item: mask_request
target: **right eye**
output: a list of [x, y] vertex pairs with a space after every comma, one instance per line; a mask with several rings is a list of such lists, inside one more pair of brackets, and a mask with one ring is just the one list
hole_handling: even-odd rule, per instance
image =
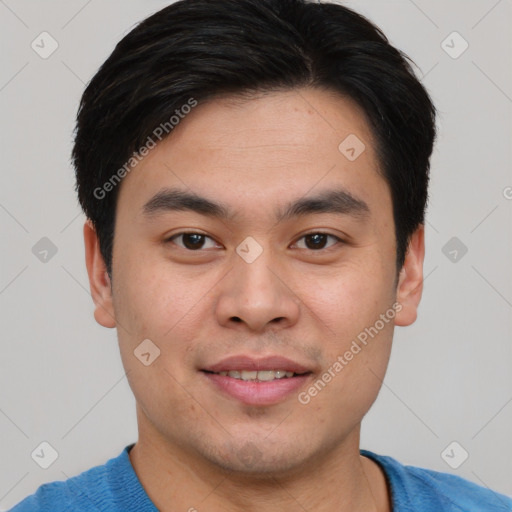
[[[174, 235], [168, 238], [165, 243], [171, 242], [177, 245], [181, 248], [192, 251], [196, 251], [204, 249], [204, 244], [206, 239], [208, 239], [215, 243], [212, 238], [202, 233], [192, 232], [183, 232]], [[181, 244], [174, 241], [180, 239], [182, 240]]]

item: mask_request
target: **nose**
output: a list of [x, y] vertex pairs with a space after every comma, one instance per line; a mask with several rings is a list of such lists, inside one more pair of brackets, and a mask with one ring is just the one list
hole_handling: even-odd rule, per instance
[[259, 332], [279, 326], [283, 328], [290, 327], [298, 321], [300, 309], [300, 300], [294, 292], [290, 272], [286, 271], [273, 260], [270, 250], [264, 250], [260, 256], [253, 262], [249, 263], [235, 253], [234, 258], [234, 265], [232, 269], [219, 284], [220, 292], [216, 306], [216, 312], [218, 323], [222, 326]]

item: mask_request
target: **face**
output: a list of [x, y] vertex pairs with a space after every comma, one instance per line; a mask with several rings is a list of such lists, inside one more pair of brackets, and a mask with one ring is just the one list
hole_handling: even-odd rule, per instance
[[158, 439], [160, 447], [237, 471], [260, 472], [291, 471], [339, 449], [358, 432], [360, 422], [378, 394], [390, 353], [394, 325], [413, 323], [421, 292], [423, 237], [421, 228], [414, 236], [397, 285], [396, 252], [391, 196], [388, 186], [379, 173], [373, 140], [362, 112], [352, 101], [315, 89], [268, 94], [245, 102], [226, 98], [199, 105], [124, 178], [118, 197], [113, 255], [112, 291], [105, 273], [95, 236], [89, 225], [85, 226], [88, 267], [98, 323], [117, 328], [121, 357], [138, 406], [139, 434]]

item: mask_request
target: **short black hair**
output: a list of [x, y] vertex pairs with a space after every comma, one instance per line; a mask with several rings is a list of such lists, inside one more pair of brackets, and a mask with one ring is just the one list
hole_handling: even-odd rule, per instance
[[363, 110], [375, 141], [380, 172], [390, 188], [395, 226], [397, 270], [402, 268], [411, 234], [423, 223], [428, 196], [430, 159], [436, 134], [435, 121], [436, 110], [426, 90], [414, 74], [409, 57], [391, 45], [381, 30], [363, 16], [342, 5], [301, 0], [179, 0], [145, 19], [123, 38], [86, 87], [79, 106], [72, 157], [76, 173], [76, 188], [80, 204], [96, 230], [108, 273], [112, 276], [112, 254], [117, 196], [120, 187], [116, 185], [136, 163], [150, 139], [155, 142], [155, 128], [167, 136], [185, 108], [226, 94], [250, 98], [252, 94], [316, 87], [338, 93], [355, 101]]

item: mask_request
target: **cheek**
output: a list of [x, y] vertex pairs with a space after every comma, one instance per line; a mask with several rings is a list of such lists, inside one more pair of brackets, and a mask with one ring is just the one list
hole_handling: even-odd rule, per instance
[[[118, 266], [118, 273], [114, 288], [114, 302], [116, 318], [119, 322], [118, 335], [121, 357], [133, 393], [142, 408], [145, 412], [152, 411], [151, 416], [161, 416], [163, 421], [171, 413], [164, 404], [172, 397], [172, 413], [188, 415], [195, 414], [189, 395], [185, 390], [190, 377], [191, 357], [196, 349], [194, 335], [200, 330], [201, 320], [206, 313], [200, 309], [205, 305], [201, 301], [206, 289], [196, 280], [186, 278], [175, 272], [171, 276], [166, 264], [146, 262], [141, 266], [131, 265], [127, 259], [123, 269]], [[142, 353], [139, 349], [143, 340], [151, 340], [149, 348], [151, 363], [146, 366], [136, 355]], [[153, 360], [154, 354], [159, 355]]]
[[380, 315], [386, 311], [393, 302], [392, 277], [387, 269], [375, 264], [376, 258], [368, 258], [371, 264], [365, 265], [365, 259], [361, 258], [356, 262], [349, 262], [335, 269], [329, 269], [329, 273], [323, 272], [309, 273], [306, 278], [301, 278], [301, 283], [298, 294], [307, 307], [305, 311], [306, 316], [308, 308], [314, 313], [320, 326], [325, 328], [325, 339], [332, 348], [341, 348], [340, 345], [352, 339], [366, 327], [373, 325]]
[[[151, 384], [155, 389], [162, 387], [174, 396], [179, 383], [187, 383], [191, 376], [190, 370], [194, 365], [194, 356], [201, 341], [198, 335], [204, 328], [205, 322], [212, 318], [212, 302], [208, 292], [219, 278], [217, 275], [202, 275], [181, 272], [164, 260], [151, 262], [145, 261], [142, 266], [135, 259], [133, 265], [127, 264], [119, 272], [117, 283], [114, 290], [116, 318], [124, 328], [118, 328], [118, 336], [122, 359], [126, 369], [134, 370], [133, 380], [144, 370], [155, 367], [160, 373], [147, 373], [147, 377], [140, 377], [148, 381], [139, 383], [144, 386]], [[134, 355], [134, 351], [145, 338], [151, 340], [160, 352], [154, 363], [146, 369]]]
[[[299, 398], [306, 411], [315, 411], [322, 417], [326, 427], [334, 432], [338, 432], [341, 426], [346, 432], [355, 426], [368, 411], [377, 397], [384, 378], [391, 350], [392, 326], [391, 323], [372, 337], [369, 334], [365, 344], [359, 341], [356, 337], [338, 338], [337, 347], [331, 347], [326, 357], [326, 365], [311, 386], [304, 391]], [[326, 417], [324, 411], [330, 411]]]
[[[319, 395], [312, 400], [320, 408], [336, 402], [336, 410], [343, 416], [350, 412], [350, 417], [355, 417], [366, 412], [376, 398], [385, 374], [390, 354], [394, 327], [393, 320], [395, 312], [393, 308], [394, 297], [392, 287], [393, 275], [389, 268], [375, 256], [368, 258], [368, 263], [361, 257], [358, 262], [348, 263], [340, 268], [328, 278], [310, 277], [301, 292], [307, 297], [307, 308], [314, 312], [319, 325], [324, 327], [321, 333], [325, 367], [320, 377], [321, 382], [311, 392]], [[384, 321], [380, 317], [387, 314]]]
[[126, 257], [118, 269], [118, 283], [114, 290], [115, 298], [116, 318], [132, 327], [128, 330], [150, 337], [160, 338], [168, 334], [184, 320], [191, 313], [204, 295], [207, 289], [201, 280], [189, 273], [181, 272], [162, 257], [143, 260], [136, 257]]

